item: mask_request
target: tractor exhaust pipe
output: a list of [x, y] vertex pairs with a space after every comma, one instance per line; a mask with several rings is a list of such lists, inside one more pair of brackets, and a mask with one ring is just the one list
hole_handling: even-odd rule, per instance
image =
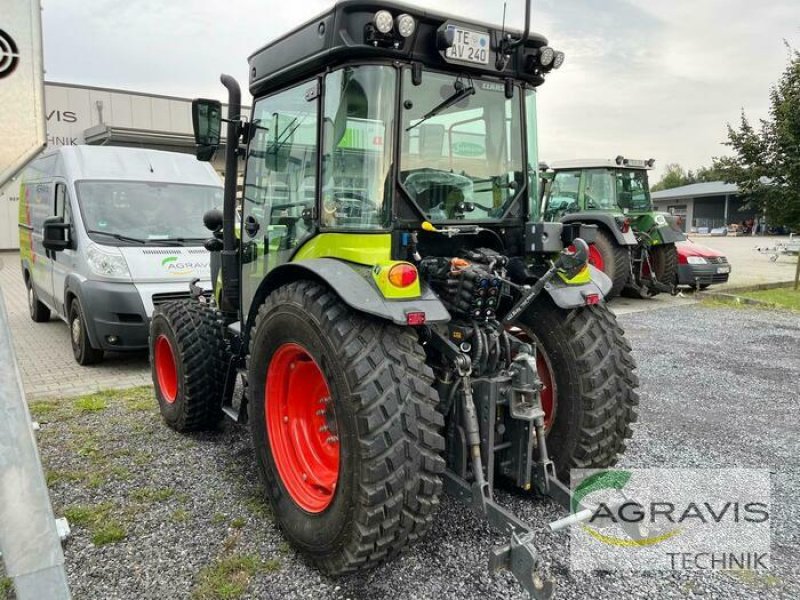
[[222, 74], [219, 79], [228, 91], [228, 108], [225, 159], [225, 174], [223, 204], [223, 249], [221, 253], [221, 263], [223, 287], [220, 308], [227, 313], [237, 313], [239, 306], [239, 285], [238, 254], [235, 232], [236, 206], [236, 190], [238, 174], [238, 150], [241, 131], [241, 91], [238, 82], [230, 75]]

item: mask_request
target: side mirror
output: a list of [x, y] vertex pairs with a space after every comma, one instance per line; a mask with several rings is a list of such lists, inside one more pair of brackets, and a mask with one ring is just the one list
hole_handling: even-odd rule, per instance
[[63, 217], [57, 216], [46, 218], [43, 225], [43, 245], [45, 249], [56, 252], [71, 248], [70, 229], [70, 225], [64, 223]]
[[222, 107], [220, 101], [207, 99], [193, 99], [192, 104], [192, 118], [195, 141], [197, 145], [196, 154], [198, 160], [206, 161], [210, 160], [220, 143], [222, 116]]

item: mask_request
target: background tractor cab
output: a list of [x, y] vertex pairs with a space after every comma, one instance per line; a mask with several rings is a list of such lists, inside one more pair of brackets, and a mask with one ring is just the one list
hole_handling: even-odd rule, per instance
[[[239, 86], [229, 75], [220, 79], [229, 91], [225, 149], [226, 173], [223, 211], [206, 214], [216, 302], [205, 302], [201, 289], [193, 288], [194, 299], [160, 306], [150, 328], [154, 387], [165, 422], [181, 432], [213, 426], [223, 413], [250, 425], [257, 463], [276, 517], [286, 537], [326, 573], [335, 575], [375, 565], [426, 533], [444, 487], [512, 539], [493, 553], [492, 568], [508, 567], [535, 598], [548, 597], [553, 585], [534, 573], [539, 562], [532, 528], [493, 500], [497, 477], [571, 504], [566, 482], [571, 467], [608, 467], [624, 446], [638, 403], [633, 359], [612, 314], [601, 304], [611, 280], [586, 263], [593, 227], [539, 220], [535, 89], [565, 60], [540, 34], [516, 31], [392, 3], [347, 0], [253, 53], [249, 59], [249, 89], [254, 99], [250, 122], [241, 119]], [[220, 102], [198, 99], [192, 104], [198, 158], [208, 160], [220, 144], [222, 123]], [[239, 157], [246, 161], [240, 214], [237, 220], [236, 176]]]
[[618, 156], [614, 159], [587, 159], [541, 164], [542, 190], [542, 211], [545, 221], [551, 222], [595, 224], [598, 228], [597, 240], [590, 248], [590, 262], [609, 276], [613, 283], [609, 298], [624, 291], [630, 295], [648, 297], [663, 291], [669, 291], [677, 271], [677, 255], [674, 243], [686, 239], [676, 218], [672, 215], [655, 211], [651, 201], [647, 171], [653, 168], [655, 160], [637, 160]]

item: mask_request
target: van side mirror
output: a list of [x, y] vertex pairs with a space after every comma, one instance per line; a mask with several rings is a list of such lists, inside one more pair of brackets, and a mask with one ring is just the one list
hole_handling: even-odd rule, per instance
[[210, 160], [220, 143], [222, 116], [222, 107], [220, 101], [200, 98], [192, 100], [192, 118], [195, 141], [197, 145], [196, 154], [198, 160], [205, 161]]
[[46, 250], [55, 251], [61, 251], [72, 247], [69, 224], [64, 223], [63, 217], [57, 216], [46, 218], [43, 225], [43, 245]]

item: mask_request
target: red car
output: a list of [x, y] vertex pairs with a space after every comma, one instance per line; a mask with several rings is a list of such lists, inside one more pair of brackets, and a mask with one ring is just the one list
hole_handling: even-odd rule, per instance
[[678, 262], [677, 285], [686, 285], [704, 290], [711, 284], [727, 282], [731, 271], [731, 266], [726, 257], [717, 251], [702, 245], [688, 240], [676, 243], [678, 255]]

